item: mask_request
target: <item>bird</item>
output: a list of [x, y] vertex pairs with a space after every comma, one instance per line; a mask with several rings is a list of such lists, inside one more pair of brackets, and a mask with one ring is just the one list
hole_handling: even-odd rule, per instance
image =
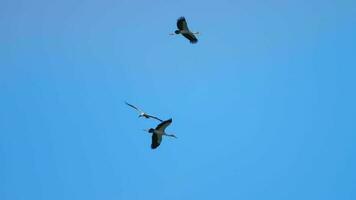
[[139, 117], [143, 117], [147, 119], [151, 118], [154, 119], [155, 119], [161, 122], [163, 122], [163, 120], [159, 119], [159, 118], [148, 114], [143, 111], [137, 107], [133, 105], [126, 102], [125, 103], [125, 104], [133, 108], [139, 112], [140, 113], [138, 117], [141, 118]]
[[175, 30], [175, 32], [170, 34], [170, 35], [181, 34], [190, 41], [190, 43], [194, 44], [198, 42], [198, 39], [194, 36], [200, 33], [198, 32], [191, 32], [188, 27], [185, 17], [179, 17], [177, 21], [177, 26], [178, 30]]
[[151, 149], [155, 149], [160, 145], [163, 136], [167, 136], [177, 138], [174, 134], [167, 134], [165, 131], [165, 130], [172, 122], [172, 118], [171, 118], [167, 120], [160, 123], [160, 125], [159, 123], [155, 129], [151, 128], [147, 131], [148, 130], [144, 130], [150, 133], [152, 133], [152, 138]]

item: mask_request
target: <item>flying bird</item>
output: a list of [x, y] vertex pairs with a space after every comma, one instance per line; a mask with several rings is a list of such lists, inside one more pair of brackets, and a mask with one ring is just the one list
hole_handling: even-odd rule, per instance
[[172, 35], [177, 34], [181, 34], [186, 38], [193, 44], [198, 42], [198, 39], [194, 36], [200, 33], [198, 32], [191, 32], [188, 27], [186, 20], [184, 17], [180, 17], [177, 21], [177, 28], [179, 29], [174, 31], [176, 32], [169, 34]]
[[155, 119], [161, 122], [163, 122], [163, 120], [159, 119], [159, 118], [148, 114], [143, 111], [137, 107], [133, 105], [126, 102], [125, 101], [126, 105], [127, 105], [138, 111], [140, 113], [138, 117], [141, 118], [139, 117], [143, 117], [147, 119], [151, 118], [154, 119]]
[[177, 138], [174, 134], [167, 134], [165, 131], [166, 128], [172, 123], [172, 119], [168, 119], [168, 120], [161, 122], [155, 129], [151, 128], [147, 131], [150, 133], [152, 133], [152, 138], [151, 149], [155, 149], [160, 145], [163, 136], [167, 136]]

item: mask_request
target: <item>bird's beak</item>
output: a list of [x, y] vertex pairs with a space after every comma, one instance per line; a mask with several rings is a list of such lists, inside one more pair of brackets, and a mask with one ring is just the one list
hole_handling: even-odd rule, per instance
[[146, 129], [141, 129], [145, 132], [150, 132]]
[[171, 33], [168, 35], [175, 35], [175, 33]]

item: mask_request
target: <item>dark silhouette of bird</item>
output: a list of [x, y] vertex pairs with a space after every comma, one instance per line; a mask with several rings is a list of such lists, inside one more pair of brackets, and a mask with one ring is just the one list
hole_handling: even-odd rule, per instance
[[186, 20], [184, 17], [180, 17], [177, 21], [177, 26], [178, 30], [177, 30], [173, 33], [172, 33], [169, 35], [181, 34], [186, 38], [193, 44], [198, 42], [198, 40], [195, 35], [197, 35], [200, 33], [198, 32], [193, 32], [189, 30]]
[[165, 131], [166, 128], [172, 123], [172, 119], [167, 119], [169, 120], [164, 121], [157, 125], [157, 127], [155, 129], [151, 128], [148, 130], [144, 130], [150, 133], [152, 133], [152, 138], [151, 149], [155, 149], [160, 145], [163, 136], [167, 136], [177, 138], [174, 134], [167, 134]]

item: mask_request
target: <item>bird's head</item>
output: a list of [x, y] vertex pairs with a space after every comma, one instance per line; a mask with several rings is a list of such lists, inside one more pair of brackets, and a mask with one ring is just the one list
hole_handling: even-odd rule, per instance
[[143, 129], [143, 131], [150, 133], [154, 133], [154, 129], [152, 128], [148, 129]]
[[181, 32], [179, 30], [175, 30], [175, 34], [179, 34]]

